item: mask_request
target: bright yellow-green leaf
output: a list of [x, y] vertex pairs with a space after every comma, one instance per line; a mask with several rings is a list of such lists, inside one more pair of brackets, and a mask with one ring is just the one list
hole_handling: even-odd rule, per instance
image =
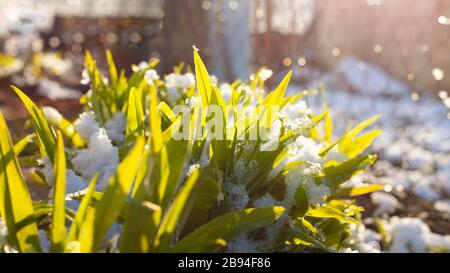
[[[41, 250], [38, 233], [38, 229], [33, 216], [34, 211], [32, 201], [26, 185], [16, 156], [14, 152], [13, 146], [7, 125], [1, 112], [0, 113], [0, 212], [7, 226], [10, 240], [13, 246], [17, 247], [17, 250], [21, 252], [36, 252]], [[20, 230], [17, 226], [21, 226]]]
[[374, 130], [369, 132], [350, 141], [346, 141], [346, 142], [341, 144], [339, 148], [341, 152], [345, 154], [347, 157], [352, 158], [360, 154], [371, 145], [375, 138], [383, 132], [380, 130]]
[[[85, 195], [84, 195], [74, 219], [67, 237], [67, 243], [80, 240], [80, 245], [84, 241], [79, 239], [79, 235], [81, 231], [83, 224], [85, 223], [88, 212], [89, 205], [91, 202], [95, 187], [98, 178], [98, 174], [96, 174], [91, 181]], [[85, 228], [92, 230], [92, 225], [86, 225]]]
[[109, 179], [109, 184], [105, 190], [102, 198], [96, 206], [95, 208], [94, 227], [94, 232], [92, 248], [93, 251], [97, 251], [105, 236], [110, 226], [112, 225], [119, 215], [134, 182], [144, 148], [145, 142], [144, 138], [138, 137], [133, 148], [127, 156], [119, 165], [115, 175]]
[[327, 113], [325, 116], [325, 140], [329, 143], [330, 143], [332, 139], [333, 129], [333, 125], [331, 117], [330, 113], [329, 115], [328, 107], [327, 106], [326, 113]]
[[220, 247], [214, 242], [218, 239], [229, 241], [235, 237], [255, 229], [270, 225], [282, 215], [284, 211], [284, 207], [269, 207], [265, 208], [251, 208], [236, 212], [231, 212], [218, 217], [203, 225], [195, 230], [184, 238], [171, 248], [171, 252], [198, 252], [213, 251]]
[[344, 222], [352, 224], [358, 224], [358, 221], [355, 219], [346, 215], [346, 214], [334, 208], [327, 205], [322, 206], [314, 208], [310, 208], [305, 215], [310, 217], [317, 218], [333, 218], [338, 220]]
[[75, 129], [74, 125], [69, 121], [63, 117], [59, 120], [51, 120], [53, 119], [48, 120], [49, 123], [56, 128], [60, 130], [66, 136], [72, 140], [72, 142], [76, 147], [80, 148], [86, 145], [84, 141]]
[[27, 145], [31, 143], [36, 136], [34, 133], [33, 134], [29, 134], [27, 135], [16, 143], [14, 146], [14, 152], [16, 155], [17, 156], [25, 149]]
[[342, 140], [338, 147], [339, 152], [341, 149], [341, 147], [345, 147], [347, 143], [348, 142], [349, 142], [357, 135], [363, 130], [375, 122], [380, 118], [380, 115], [376, 115], [376, 116], [370, 118], [362, 122], [355, 127], [346, 134], [344, 135]]
[[313, 244], [313, 243], [303, 240], [299, 238], [292, 238], [291, 240], [287, 240], [284, 242], [288, 245], [302, 245], [309, 246]]
[[[163, 139], [169, 139], [167, 143], [164, 146], [161, 151], [161, 155], [166, 155], [168, 159], [165, 163], [162, 164], [161, 172], [166, 172], [168, 176], [161, 176], [162, 178], [165, 177], [168, 179], [165, 181], [160, 181], [161, 205], [163, 211], [165, 211], [169, 204], [175, 192], [178, 185], [183, 168], [185, 163], [186, 155], [189, 143], [189, 140], [176, 140], [171, 137], [172, 127], [176, 127], [180, 126], [180, 120], [176, 120], [163, 134]], [[164, 156], [159, 159], [163, 160]]]
[[156, 92], [156, 88], [153, 84], [150, 87], [150, 118], [149, 116], [150, 121], [151, 133], [152, 143], [152, 147], [153, 153], [157, 154], [161, 150], [163, 143], [162, 137], [161, 122], [161, 118], [157, 107], [158, 103], [158, 101]]
[[111, 53], [109, 49], [107, 51], [106, 49], [106, 54], [109, 70], [111, 82], [114, 86], [115, 85], [117, 84], [118, 76], [117, 70]]
[[308, 221], [304, 218], [301, 218], [301, 221], [302, 225], [312, 232], [314, 234], [318, 233], [318, 230]]
[[139, 252], [144, 253], [149, 251], [151, 240], [158, 225], [161, 217], [161, 208], [154, 204], [146, 201], [142, 202], [141, 200], [132, 200], [128, 207], [120, 244], [120, 251], [125, 253], [130, 252], [135, 253]]
[[197, 89], [200, 95], [202, 103], [202, 108], [205, 110], [209, 103], [213, 87], [209, 74], [200, 56], [197, 51], [194, 47], [193, 51], [194, 57], [195, 70], [196, 80]]
[[384, 189], [384, 185], [376, 184], [371, 184], [371, 185], [355, 187], [347, 188], [343, 188], [338, 191], [338, 195], [341, 196], [358, 196], [367, 194], [372, 192], [379, 191]]
[[47, 154], [52, 161], [54, 159], [54, 155], [56, 144], [54, 135], [53, 135], [42, 110], [38, 108], [28, 96], [15, 86], [11, 86], [12, 88], [20, 98], [24, 104], [28, 111], [32, 119], [38, 138], [40, 146], [41, 154], [44, 158]]
[[64, 144], [61, 132], [59, 130], [57, 133], [57, 144], [54, 162], [54, 173], [55, 179], [53, 185], [53, 197], [54, 203], [52, 216], [51, 237], [51, 248], [53, 252], [62, 252], [64, 248], [66, 234], [65, 219], [65, 206], [66, 184], [66, 161], [64, 149]]
[[366, 155], [355, 158], [342, 162], [337, 163], [334, 165], [328, 166], [324, 168], [324, 175], [316, 178], [316, 180], [322, 181], [324, 183], [328, 183], [335, 186], [338, 186], [348, 180], [352, 177], [368, 167], [374, 163], [376, 159], [376, 155]]
[[133, 87], [130, 91], [129, 96], [127, 114], [127, 120], [126, 137], [128, 141], [131, 141], [135, 135], [144, 135], [144, 114], [142, 106], [141, 99], [138, 95], [137, 89]]
[[200, 172], [197, 168], [189, 177], [182, 188], [176, 196], [171, 206], [164, 217], [154, 239], [154, 246], [155, 250], [162, 252], [167, 252], [169, 249], [171, 241], [178, 223], [180, 217], [185, 209], [185, 208], [193, 190], [198, 180], [199, 174]]
[[186, 220], [183, 231], [182, 235], [190, 233], [198, 227], [207, 222], [209, 218], [211, 210], [217, 202], [220, 191], [220, 185], [218, 181], [210, 179], [205, 179], [200, 181], [198, 186], [196, 190], [198, 191], [194, 204], [190, 213], [186, 215]]
[[266, 97], [266, 99], [261, 103], [267, 106], [274, 105], [278, 105], [279, 107], [284, 96], [289, 83], [290, 79], [292, 75], [292, 71], [289, 71], [285, 76], [276, 89], [269, 94], [271, 95]]
[[159, 108], [164, 116], [168, 119], [173, 123], [176, 119], [177, 118], [175, 114], [169, 106], [164, 102], [160, 102], [159, 104]]

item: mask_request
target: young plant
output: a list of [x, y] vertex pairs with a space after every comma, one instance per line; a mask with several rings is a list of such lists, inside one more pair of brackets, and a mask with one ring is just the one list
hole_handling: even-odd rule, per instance
[[[302, 98], [313, 90], [289, 96], [284, 96], [292, 73], [287, 74], [275, 90], [267, 94], [264, 83], [272, 72], [263, 68], [248, 81], [218, 84], [209, 74], [198, 53], [194, 48], [195, 77], [185, 66], [177, 67], [174, 72], [161, 80], [155, 69], [158, 59], [133, 67], [133, 73], [128, 79], [123, 71], [118, 72], [108, 50], [109, 79], [103, 75], [87, 52], [83, 82], [90, 84], [91, 90], [80, 99], [86, 109], [74, 123], [62, 117], [55, 109], [38, 107], [18, 88], [12, 87], [28, 108], [37, 138], [28, 137], [13, 146], [6, 123], [1, 118], [0, 212], [9, 232], [7, 238], [8, 248], [19, 251], [90, 252], [107, 251], [138, 252], [287, 251], [336, 251], [349, 246], [350, 225], [358, 225], [362, 208], [349, 198], [379, 190], [382, 186], [347, 187], [345, 182], [372, 164], [377, 157], [363, 153], [381, 131], [377, 130], [360, 133], [376, 121], [376, 117], [363, 122], [339, 138], [333, 140], [332, 121], [327, 107], [320, 115], [313, 115]], [[49, 199], [32, 201], [19, 165], [19, 154], [30, 140], [37, 143], [41, 166], [35, 165], [31, 176], [50, 188]], [[17, 205], [10, 201], [18, 198], [24, 201]], [[50, 247], [46, 246], [46, 238], [50, 238]]]

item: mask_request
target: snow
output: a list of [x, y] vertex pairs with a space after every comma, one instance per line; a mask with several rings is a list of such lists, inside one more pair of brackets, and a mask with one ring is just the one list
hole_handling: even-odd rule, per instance
[[156, 70], [152, 69], [148, 69], [150, 70], [145, 71], [144, 77], [146, 81], [149, 85], [151, 85], [153, 84], [155, 80], [159, 80], [160, 77], [159, 76]]
[[75, 127], [77, 131], [84, 140], [88, 141], [92, 135], [100, 129], [100, 125], [97, 122], [95, 118], [95, 113], [92, 111], [87, 111], [89, 112], [84, 112], [80, 114], [78, 119], [74, 122]]
[[90, 136], [87, 149], [77, 150], [75, 156], [72, 160], [73, 166], [76, 172], [80, 173], [85, 183], [89, 183], [94, 176], [98, 173], [100, 174], [98, 180], [96, 188], [98, 190], [104, 190], [108, 184], [109, 178], [114, 174], [119, 163], [118, 147], [113, 146], [104, 129], [100, 128]]
[[127, 123], [125, 115], [121, 112], [119, 111], [114, 114], [112, 118], [105, 123], [105, 128], [108, 136], [114, 143], [118, 145], [123, 144], [125, 138], [125, 134], [126, 124]]
[[6, 226], [6, 224], [3, 219], [3, 218], [0, 217], [0, 247], [3, 247], [7, 242], [6, 238], [8, 235], [8, 230]]
[[230, 182], [225, 185], [226, 188], [228, 205], [230, 206], [231, 210], [242, 210], [246, 208], [249, 201], [248, 193], [246, 190], [245, 185]]
[[380, 95], [385, 93], [396, 96], [401, 96], [408, 95], [409, 89], [406, 85], [395, 79], [378, 66], [372, 63], [366, 63], [354, 57], [347, 57], [341, 59], [337, 67], [337, 71], [343, 74], [348, 83], [356, 90], [362, 90], [363, 92], [373, 96]]
[[50, 250], [50, 240], [49, 240], [47, 235], [45, 231], [41, 229], [38, 232], [39, 239], [41, 247], [44, 253], [48, 253]]
[[261, 197], [253, 201], [253, 206], [256, 208], [261, 208], [274, 206], [278, 203], [276, 199], [273, 198], [270, 194], [266, 193]]
[[273, 76], [273, 71], [269, 69], [266, 68], [262, 68], [256, 75], [254, 74], [253, 74], [249, 77], [251, 81], [255, 79], [255, 76], [261, 80], [262, 82], [266, 81]]
[[418, 183], [413, 187], [413, 191], [416, 196], [422, 199], [429, 201], [433, 201], [437, 200], [442, 196], [437, 192], [435, 191], [430, 183]]
[[[74, 171], [70, 169], [66, 169], [66, 194], [70, 194], [78, 192], [86, 189], [87, 185], [78, 175], [76, 175]], [[48, 194], [49, 198], [53, 198], [54, 190], [53, 186], [54, 180], [54, 174], [53, 165], [48, 157], [44, 157], [41, 161], [44, 167], [42, 171], [44, 175], [46, 181], [49, 187], [51, 188]]]
[[444, 213], [450, 215], [450, 199], [442, 199], [444, 200], [439, 200], [434, 203], [434, 207], [436, 210]]
[[79, 91], [61, 86], [58, 82], [54, 81], [44, 78], [43, 78], [39, 80], [38, 91], [39, 94], [47, 97], [52, 100], [73, 99], [77, 99], [82, 95]]
[[165, 76], [166, 84], [168, 88], [174, 87], [172, 88], [177, 88], [186, 89], [190, 87], [195, 84], [195, 78], [193, 74], [192, 73], [180, 74], [172, 73], [170, 74]]
[[346, 242], [350, 244], [353, 248], [346, 248], [340, 251], [343, 252], [347, 252], [368, 253], [377, 253], [381, 252], [381, 247], [378, 241], [381, 241], [381, 236], [377, 233], [371, 230], [366, 228], [363, 224], [350, 224], [350, 230], [351, 234], [349, 238], [346, 239]]
[[245, 234], [238, 236], [230, 241], [228, 242], [226, 250], [227, 253], [255, 253], [256, 251], [255, 247], [255, 243], [249, 239], [248, 239], [246, 234]]
[[41, 66], [46, 70], [55, 75], [60, 76], [69, 73], [72, 68], [72, 64], [70, 60], [61, 58], [58, 54], [54, 53], [43, 53], [41, 59]]
[[48, 121], [54, 124], [60, 124], [63, 119], [63, 117], [60, 113], [59, 111], [54, 108], [49, 106], [46, 106], [42, 108], [44, 115]]
[[223, 98], [225, 102], [227, 102], [231, 99], [232, 95], [232, 90], [229, 84], [227, 83], [225, 83], [220, 85], [219, 89]]
[[377, 207], [373, 213], [374, 216], [378, 216], [380, 215], [393, 213], [398, 208], [399, 204], [398, 200], [392, 195], [387, 193], [381, 192], [375, 192], [371, 194], [371, 200], [375, 205], [376, 203]]
[[426, 252], [435, 248], [442, 248], [450, 250], [450, 236], [444, 236], [437, 234], [431, 232], [429, 227], [421, 219], [408, 217], [400, 218], [395, 216], [392, 217], [387, 225], [387, 230], [392, 239], [391, 245], [389, 249], [390, 252], [401, 253], [409, 253], [407, 252], [421, 253]]
[[303, 136], [299, 136], [295, 141], [295, 143], [289, 147], [288, 156], [290, 163], [295, 161], [300, 162], [308, 162], [319, 163], [323, 161], [319, 155], [321, 148], [313, 139]]

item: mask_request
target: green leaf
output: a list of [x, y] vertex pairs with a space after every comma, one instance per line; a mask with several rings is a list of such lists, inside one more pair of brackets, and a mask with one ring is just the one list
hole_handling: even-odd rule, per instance
[[109, 71], [111, 82], [113, 85], [114, 86], [117, 84], [118, 78], [117, 68], [116, 67], [111, 53], [109, 49], [107, 51], [106, 49], [106, 54], [109, 70]]
[[330, 143], [332, 139], [333, 129], [333, 125], [331, 117], [328, 110], [328, 106], [326, 107], [325, 124], [325, 140], [329, 143]]
[[176, 118], [177, 118], [175, 114], [169, 106], [164, 102], [160, 102], [158, 107], [167, 119], [170, 120], [171, 123], [175, 122]]
[[307, 211], [306, 216], [312, 217], [315, 218], [333, 218], [338, 220], [344, 222], [351, 224], [358, 224], [359, 222], [355, 219], [346, 215], [346, 214], [334, 208], [327, 205], [326, 205], [315, 208], [311, 208]]
[[139, 200], [132, 200], [129, 205], [123, 230], [121, 237], [120, 248], [120, 252], [144, 253], [149, 251], [151, 240], [158, 225], [161, 217], [161, 208], [155, 204], [145, 201], [143, 202]]
[[183, 235], [190, 233], [198, 227], [207, 222], [210, 216], [211, 210], [218, 200], [218, 196], [220, 192], [220, 185], [217, 180], [209, 179], [205, 179], [199, 182], [199, 186], [196, 190], [198, 191], [193, 207], [189, 215], [187, 215], [188, 220], [186, 222], [183, 231]]
[[57, 144], [55, 157], [54, 162], [54, 168], [55, 180], [53, 184], [54, 189], [53, 190], [54, 195], [53, 196], [54, 204], [52, 216], [51, 237], [51, 248], [52, 252], [61, 252], [64, 250], [64, 246], [66, 237], [65, 216], [65, 205], [66, 183], [66, 161], [64, 149], [64, 144], [61, 132], [59, 130], [57, 133]]
[[133, 140], [135, 135], [139, 135], [143, 136], [144, 132], [144, 115], [142, 106], [141, 99], [138, 95], [137, 89], [133, 87], [130, 91], [129, 96], [127, 114], [127, 118], [126, 139], [129, 141]]
[[13, 246], [17, 247], [17, 250], [21, 252], [38, 252], [41, 250], [37, 226], [34, 221], [29, 222], [19, 229], [16, 225], [20, 222], [27, 222], [27, 219], [34, 219], [34, 211], [32, 201], [26, 185], [16, 156], [14, 152], [13, 146], [7, 125], [1, 112], [0, 113], [0, 212], [8, 229], [8, 237]]
[[300, 218], [302, 219], [300, 220], [302, 225], [313, 233], [313, 234], [317, 234], [318, 232], [318, 230], [308, 221], [304, 218]]
[[300, 185], [297, 189], [297, 190], [295, 194], [295, 204], [292, 209], [292, 216], [295, 217], [303, 217], [307, 211], [309, 207], [308, 199], [304, 185]]
[[73, 144], [78, 148], [83, 148], [86, 144], [82, 138], [75, 129], [75, 127], [70, 121], [63, 117], [61, 119], [56, 121], [52, 119], [47, 120], [53, 127], [58, 129], [61, 130], [64, 135], [71, 139]]
[[15, 86], [10, 86], [16, 93], [22, 101], [27, 109], [32, 119], [38, 138], [42, 157], [48, 155], [51, 161], [54, 159], [55, 148], [56, 146], [55, 138], [49, 126], [42, 110], [38, 108], [28, 96]]
[[97, 251], [102, 243], [109, 228], [112, 225], [119, 215], [126, 201], [126, 197], [129, 193], [135, 179], [139, 165], [142, 153], [143, 153], [145, 142], [144, 138], [138, 138], [133, 148], [127, 156], [119, 165], [115, 175], [109, 179], [109, 184], [105, 190], [102, 198], [96, 206], [95, 210], [94, 227], [94, 232], [92, 248], [93, 251]]
[[231, 212], [218, 217], [203, 225], [195, 230], [190, 234], [185, 237], [169, 250], [172, 252], [201, 252], [217, 250], [217, 248], [222, 247], [216, 243], [218, 239], [228, 241], [239, 235], [271, 224], [281, 216], [284, 211], [284, 207], [270, 207], [266, 208], [251, 208], [236, 212]]
[[[163, 168], [161, 168], [161, 172], [165, 172], [168, 176], [164, 176], [168, 179], [165, 181], [160, 181], [161, 205], [163, 211], [167, 211], [166, 210], [175, 192], [179, 182], [180, 178], [185, 162], [187, 150], [188, 150], [189, 140], [176, 140], [171, 137], [172, 127], [180, 126], [180, 120], [175, 121], [163, 134], [163, 139], [169, 138], [169, 140], [163, 147], [161, 151], [161, 155], [165, 154], [169, 160], [162, 164]], [[162, 160], [165, 157], [161, 157]]]
[[180, 217], [181, 216], [195, 186], [197, 182], [200, 172], [197, 168], [189, 177], [180, 191], [176, 196], [172, 204], [167, 213], [163, 219], [159, 228], [156, 234], [154, 242], [154, 247], [156, 251], [163, 252], [167, 252], [168, 250], [178, 222]]
[[197, 51], [194, 47], [193, 51], [195, 68], [196, 82], [197, 89], [200, 95], [202, 103], [202, 108], [205, 110], [210, 103], [209, 103], [213, 87], [209, 74], [200, 56]]
[[16, 143], [14, 146], [14, 152], [16, 155], [17, 157], [27, 146], [27, 145], [31, 143], [32, 141], [36, 136], [34, 133], [33, 134], [29, 134], [27, 135]]
[[356, 135], [357, 135], [363, 130], [375, 122], [380, 118], [380, 115], [376, 115], [376, 116], [370, 118], [362, 122], [355, 127], [346, 134], [343, 137], [343, 138], [338, 147], [338, 149], [340, 152], [342, 148], [347, 146], [353, 139]]
[[281, 106], [281, 103], [284, 96], [289, 83], [290, 79], [292, 75], [292, 71], [289, 71], [285, 76], [276, 89], [269, 94], [263, 101], [262, 104], [266, 106], [275, 105]]
[[380, 130], [373, 130], [351, 141], [347, 141], [347, 142], [341, 144], [339, 148], [341, 152], [345, 154], [348, 158], [352, 158], [360, 154], [371, 145], [374, 140], [378, 135], [382, 133], [382, 131]]
[[156, 88], [153, 84], [150, 87], [150, 125], [151, 129], [152, 149], [153, 153], [157, 154], [161, 150], [163, 143], [162, 133], [161, 126], [161, 118], [159, 114], [158, 107], [157, 109], [158, 101], [156, 92]]
[[[93, 234], [93, 232], [87, 232], [86, 228], [92, 230], [92, 225], [85, 225], [89, 207], [89, 205], [91, 202], [93, 195], [96, 183], [99, 175], [97, 173], [92, 179], [86, 192], [82, 199], [74, 220], [71, 226], [69, 233], [67, 237], [67, 243], [74, 241], [80, 241], [80, 245], [87, 245], [83, 243], [83, 239], [79, 239], [83, 237], [79, 235], [82, 231], [86, 234]], [[83, 224], [86, 229], [82, 230]], [[84, 238], [89, 237], [84, 235]]]
[[327, 183], [336, 187], [345, 182], [355, 175], [359, 173], [366, 168], [374, 163], [376, 159], [376, 155], [365, 155], [338, 163], [335, 165], [329, 166], [324, 168], [324, 176], [316, 177], [316, 182], [321, 183]]
[[337, 195], [340, 196], [351, 196], [351, 197], [363, 195], [382, 190], [384, 189], [384, 185], [377, 184], [373, 184], [371, 185], [363, 186], [347, 188], [343, 188], [338, 190]]

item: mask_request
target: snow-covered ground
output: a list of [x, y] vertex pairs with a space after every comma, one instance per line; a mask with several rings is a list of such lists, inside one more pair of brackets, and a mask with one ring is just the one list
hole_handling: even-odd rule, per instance
[[[323, 72], [312, 69], [297, 71], [298, 76], [311, 80], [309, 87], [314, 87], [323, 82], [335, 126], [335, 135], [342, 135], [348, 127], [377, 114], [382, 116], [377, 124], [383, 131], [372, 147], [372, 151], [378, 154], [378, 160], [370, 173], [366, 173], [355, 182], [381, 183], [385, 185], [386, 193], [372, 193], [371, 202], [375, 207], [371, 216], [384, 216], [386, 228], [393, 238], [389, 250], [397, 252], [421, 252], [442, 247], [450, 248], [450, 237], [433, 233], [427, 223], [427, 212], [408, 218], [389, 217], [402, 207], [407, 206], [397, 199], [411, 196], [430, 205], [433, 210], [438, 211], [447, 222], [447, 229], [439, 233], [450, 234], [450, 99], [445, 91], [441, 91], [438, 99], [425, 91], [422, 95], [412, 92], [407, 85], [392, 77], [375, 64], [367, 63], [352, 57], [342, 59], [335, 70], [331, 72]], [[318, 113], [322, 111], [323, 105], [319, 96], [309, 96], [308, 104]], [[299, 88], [291, 87], [291, 92], [296, 92]], [[366, 219], [369, 223], [373, 219]]]

